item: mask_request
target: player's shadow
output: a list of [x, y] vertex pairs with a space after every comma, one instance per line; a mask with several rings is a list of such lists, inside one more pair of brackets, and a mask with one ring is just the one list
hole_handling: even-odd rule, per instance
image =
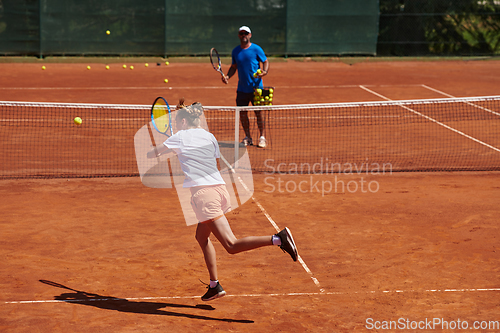
[[169, 316], [211, 321], [216, 321], [240, 323], [255, 323], [251, 320], [243, 320], [224, 318], [217, 318], [203, 315], [199, 315], [169, 311], [162, 308], [193, 309], [208, 311], [216, 310], [211, 305], [199, 304], [194, 306], [181, 304], [158, 302], [133, 301], [125, 299], [79, 291], [54, 282], [46, 280], [38, 280], [41, 282], [48, 285], [72, 291], [54, 297], [55, 300], [66, 301], [66, 302], [90, 306], [103, 309], [140, 314], [163, 315]]

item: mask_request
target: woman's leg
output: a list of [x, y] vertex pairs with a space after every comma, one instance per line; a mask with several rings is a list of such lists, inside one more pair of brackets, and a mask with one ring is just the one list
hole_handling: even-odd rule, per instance
[[210, 230], [214, 235], [221, 243], [228, 253], [233, 254], [258, 248], [260, 247], [273, 245], [271, 236], [251, 236], [239, 239], [236, 238], [233, 233], [226, 217], [222, 216], [216, 220], [206, 223]]
[[210, 280], [214, 281], [218, 280], [217, 268], [216, 259], [216, 253], [213, 245], [209, 237], [211, 233], [210, 227], [207, 222], [205, 223], [198, 223], [196, 233], [196, 238], [202, 250], [208, 271], [210, 276]]

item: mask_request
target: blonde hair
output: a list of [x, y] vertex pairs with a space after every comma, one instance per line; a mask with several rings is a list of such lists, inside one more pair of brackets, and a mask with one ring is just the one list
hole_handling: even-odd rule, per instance
[[176, 108], [177, 111], [176, 120], [185, 119], [190, 127], [192, 126], [197, 127], [200, 125], [200, 117], [203, 113], [203, 108], [200, 102], [196, 102], [187, 107], [184, 103], [184, 98], [181, 98]]

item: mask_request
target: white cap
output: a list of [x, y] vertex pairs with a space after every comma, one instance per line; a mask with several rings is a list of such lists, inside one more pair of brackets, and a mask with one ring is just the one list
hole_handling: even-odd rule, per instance
[[245, 32], [251, 33], [251, 31], [249, 27], [247, 26], [241, 26], [239, 29], [239, 31], [247, 31]]

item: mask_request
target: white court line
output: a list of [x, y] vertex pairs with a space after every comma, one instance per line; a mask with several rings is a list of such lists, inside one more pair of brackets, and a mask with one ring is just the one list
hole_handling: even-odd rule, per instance
[[[436, 289], [414, 290], [392, 290], [349, 292], [322, 292], [300, 293], [283, 293], [261, 294], [228, 294], [224, 297], [242, 298], [247, 297], [275, 297], [308, 296], [345, 295], [361, 295], [384, 294], [424, 293], [463, 293], [486, 292], [500, 292], [500, 288], [469, 288], [461, 289], [451, 288], [449, 289]], [[109, 298], [79, 299], [57, 300], [42, 300], [20, 301], [6, 301], [0, 304], [33, 304], [56, 303], [76, 303], [93, 302], [116, 301], [145, 301], [149, 300], [176, 299], [199, 299], [199, 296], [160, 296], [158, 297], [143, 297], [121, 298]]]
[[235, 87], [229, 86], [220, 86], [222, 87], [214, 86], [203, 86], [195, 87], [197, 86], [185, 87], [164, 87], [156, 86], [144, 87], [146, 86], [138, 87], [111, 87], [106, 87], [0, 87], [0, 90], [155, 90], [176, 89], [180, 90], [199, 89], [235, 89]]
[[[399, 104], [397, 104], [401, 107], [409, 111], [427, 119], [445, 128], [465, 137], [471, 140], [487, 147], [500, 153], [500, 149], [490, 145], [473, 137], [466, 134], [458, 130], [434, 119], [421, 113], [403, 105]], [[375, 95], [388, 101], [392, 101], [392, 100], [367, 88], [361, 85], [359, 87], [366, 91], [371, 93]]]
[[[278, 233], [280, 229], [274, 220], [256, 198], [252, 195], [252, 199], [266, 217], [271, 224]], [[313, 276], [312, 271], [308, 267], [299, 254], [298, 256], [298, 262], [302, 265], [303, 269], [307, 272], [314, 283], [319, 289], [322, 294], [325, 290], [322, 289], [318, 280]], [[230, 171], [235, 175], [236, 175], [238, 180], [245, 190], [249, 193], [252, 193], [248, 187], [244, 182], [240, 176], [237, 176], [236, 172], [229, 162], [221, 155], [221, 158], [224, 162]]]
[[[495, 112], [486, 108], [480, 106], [466, 101], [464, 101], [464, 103], [469, 105], [480, 109], [485, 111], [489, 112], [498, 116], [500, 116], [500, 113]], [[421, 86], [425, 88], [443, 95], [452, 98], [456, 98], [456, 97], [441, 91], [433, 88], [423, 84]]]
[[[308, 273], [315, 284], [320, 290], [322, 294], [324, 291], [324, 289], [322, 289], [318, 280], [313, 276], [312, 272], [308, 267], [300, 255], [299, 254], [298, 259], [305, 271]], [[262, 205], [256, 200], [254, 196], [252, 196], [252, 199], [263, 213], [269, 221], [273, 226], [278, 233], [280, 230], [278, 226]]]
[[[230, 89], [234, 90], [235, 86], [220, 85], [222, 86], [198, 86], [200, 87], [192, 86], [186, 87], [176, 86], [172, 87], [156, 86], [144, 87], [146, 86], [138, 87], [89, 87], [0, 87], [0, 90], [156, 90], [173, 89], [177, 90], [204, 89]], [[276, 88], [283, 89], [323, 89], [346, 88], [358, 88], [359, 85], [310, 85], [306, 86], [276, 86]], [[397, 87], [422, 86], [419, 84], [412, 84], [406, 85], [363, 85], [366, 87]]]
[[425, 88], [438, 93], [451, 98], [456, 98], [456, 97], [446, 93], [430, 87], [424, 84], [420, 85]]

